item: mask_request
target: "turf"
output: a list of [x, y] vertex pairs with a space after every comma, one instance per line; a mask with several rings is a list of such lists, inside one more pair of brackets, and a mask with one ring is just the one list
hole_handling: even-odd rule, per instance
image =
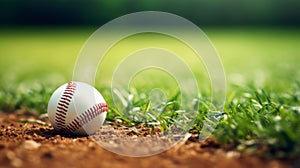
[[[218, 141], [236, 149], [269, 157], [288, 158], [296, 157], [300, 152], [300, 75], [299, 66], [300, 52], [298, 48], [300, 41], [300, 31], [296, 29], [254, 28], [206, 28], [205, 31], [217, 49], [223, 63], [227, 79], [227, 98], [220, 122], [213, 135]], [[72, 73], [77, 56], [82, 46], [94, 29], [78, 28], [70, 28], [48, 29], [28, 28], [24, 29], [0, 29], [0, 72], [1, 76], [0, 101], [0, 108], [4, 111], [13, 111], [19, 109], [25, 109], [32, 112], [45, 113], [48, 100], [51, 94], [56, 87], [72, 79]], [[119, 119], [123, 121], [122, 125], [131, 126], [144, 122], [150, 127], [159, 123], [163, 130], [176, 121], [175, 117], [181, 114], [178, 104], [178, 93], [172, 79], [161, 73], [151, 76], [155, 72], [144, 72], [131, 83], [131, 89], [122, 91], [120, 95], [127, 103], [125, 111], [119, 111], [112, 105], [109, 110], [107, 120]], [[112, 76], [114, 63], [122, 60], [122, 56], [127, 54], [139, 47], [154, 45], [158, 47], [169, 47], [186, 58], [192, 57], [193, 53], [176, 41], [167, 37], [150, 34], [126, 38], [116, 45], [108, 54], [97, 74], [96, 86], [107, 99], [108, 104], [113, 104], [109, 86], [105, 86]], [[190, 131], [199, 132], [204, 122], [206, 112], [213, 110], [209, 100], [210, 89], [209, 80], [202, 65], [199, 69], [196, 63], [187, 59], [187, 61], [197, 75], [197, 80], [201, 85], [200, 90], [201, 96], [198, 100], [198, 106], [194, 106], [198, 112], [196, 120]], [[167, 90], [168, 99], [155, 106], [144, 97], [148, 89], [157, 85], [161, 86]], [[152, 40], [156, 38], [160, 42]]]

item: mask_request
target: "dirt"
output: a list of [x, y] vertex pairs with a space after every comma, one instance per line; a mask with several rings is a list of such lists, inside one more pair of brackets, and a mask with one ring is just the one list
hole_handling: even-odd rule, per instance
[[[84, 167], [111, 167], [115, 168], [122, 167], [129, 167], [133, 168], [138, 167], [199, 167], [228, 167], [232, 168], [239, 167], [279, 167], [297, 167], [298, 161], [292, 160], [284, 160], [266, 159], [232, 150], [224, 149], [221, 144], [210, 138], [202, 142], [197, 141], [196, 135], [190, 135], [176, 145], [166, 151], [152, 156], [144, 157], [130, 157], [116, 154], [105, 149], [101, 146], [105, 147], [105, 143], [110, 141], [103, 141], [103, 144], [99, 145], [94, 141], [95, 137], [74, 137], [63, 135], [59, 135], [51, 126], [47, 120], [43, 121], [37, 120], [38, 116], [14, 113], [0, 113], [0, 167]], [[97, 138], [110, 139], [114, 134], [118, 133], [118, 128], [108, 125], [102, 128], [102, 134]], [[144, 138], [135, 135], [129, 135], [135, 139], [142, 139]], [[156, 144], [150, 143], [154, 149]], [[142, 142], [152, 142], [146, 140]]]

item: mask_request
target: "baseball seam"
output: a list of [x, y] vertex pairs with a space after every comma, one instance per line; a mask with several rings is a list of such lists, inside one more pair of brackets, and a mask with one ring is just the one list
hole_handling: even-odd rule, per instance
[[66, 128], [65, 131], [69, 132], [73, 132], [80, 128], [102, 113], [108, 111], [108, 107], [106, 103], [100, 103], [93, 106], [80, 115], [78, 116], [70, 123], [64, 128]]
[[69, 105], [72, 99], [76, 89], [76, 83], [72, 82], [69, 82], [66, 87], [66, 88], [63, 93], [58, 103], [56, 110], [55, 121], [57, 126], [59, 130], [63, 130], [65, 128], [66, 114], [68, 110]]

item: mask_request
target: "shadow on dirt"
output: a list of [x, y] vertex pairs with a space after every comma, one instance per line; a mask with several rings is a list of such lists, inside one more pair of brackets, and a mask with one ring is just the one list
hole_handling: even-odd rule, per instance
[[42, 137], [44, 137], [48, 139], [53, 137], [57, 137], [61, 136], [59, 137], [69, 138], [73, 138], [88, 137], [86, 136], [80, 136], [68, 134], [68, 133], [55, 130], [54, 129], [50, 127], [44, 128], [43, 127], [41, 128], [32, 130], [27, 132], [26, 134], [32, 134], [30, 135], [36, 134]]

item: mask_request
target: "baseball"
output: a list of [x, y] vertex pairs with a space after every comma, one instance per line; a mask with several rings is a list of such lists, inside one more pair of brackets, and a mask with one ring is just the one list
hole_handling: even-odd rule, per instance
[[104, 99], [100, 93], [92, 86], [82, 82], [69, 82], [57, 88], [51, 96], [49, 101], [47, 110], [49, 119], [54, 129], [62, 133], [72, 134], [77, 135], [90, 135], [94, 133], [101, 127], [104, 122], [108, 108], [106, 103]]

